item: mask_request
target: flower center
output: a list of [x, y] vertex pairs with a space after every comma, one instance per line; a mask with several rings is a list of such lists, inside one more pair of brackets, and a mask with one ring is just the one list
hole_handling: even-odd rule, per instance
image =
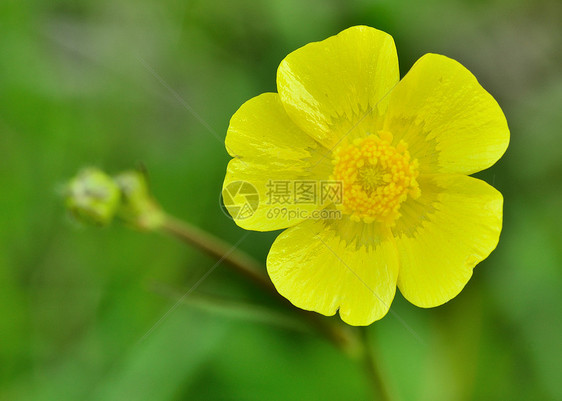
[[356, 139], [352, 144], [345, 144], [336, 149], [334, 153], [334, 167], [332, 179], [342, 182], [343, 188], [343, 201], [340, 207], [344, 213], [350, 215], [352, 220], [368, 223], [377, 221], [392, 225], [400, 215], [399, 210], [401, 204], [410, 196], [415, 199], [420, 196], [420, 190], [416, 179], [418, 175], [418, 159], [411, 159], [405, 143], [401, 141], [395, 146], [391, 145], [393, 137], [391, 133], [382, 130], [377, 135], [370, 135], [361, 139]]

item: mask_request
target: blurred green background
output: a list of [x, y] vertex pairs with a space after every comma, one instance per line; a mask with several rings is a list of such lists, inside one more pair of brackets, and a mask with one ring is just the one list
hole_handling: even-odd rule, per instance
[[[498, 249], [476, 269], [474, 277], [460, 296], [439, 309], [417, 309], [398, 294], [392, 308], [424, 340], [419, 342], [392, 313], [370, 327], [388, 383], [398, 400], [562, 400], [562, 138], [561, 3], [555, 0], [429, 1], [168, 0], [26, 1], [1, 0], [0, 11], [0, 400], [364, 400], [370, 397], [363, 372], [327, 342], [265, 313], [261, 295], [222, 266], [146, 337], [142, 338], [185, 292], [213, 265], [214, 260], [157, 234], [139, 233], [118, 225], [102, 229], [78, 227], [66, 214], [56, 190], [83, 166], [97, 165], [112, 173], [143, 163], [149, 171], [153, 192], [168, 211], [235, 244], [244, 233], [219, 210], [219, 194], [228, 158], [223, 141], [230, 117], [244, 101], [262, 92], [275, 91], [276, 66], [287, 53], [309, 42], [323, 39], [353, 25], [367, 24], [392, 34], [396, 42], [403, 75], [424, 52], [436, 52], [455, 58], [471, 70], [501, 104], [512, 130], [511, 145], [502, 161], [479, 176], [496, 186], [505, 195], [505, 224]], [[263, 261], [276, 233], [251, 233], [240, 247]]]

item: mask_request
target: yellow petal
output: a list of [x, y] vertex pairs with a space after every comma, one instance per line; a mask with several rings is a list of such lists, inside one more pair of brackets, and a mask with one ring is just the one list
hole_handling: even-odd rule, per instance
[[385, 235], [373, 229], [374, 223], [368, 227], [345, 219], [338, 221], [305, 221], [283, 232], [273, 244], [267, 259], [268, 272], [277, 290], [297, 307], [330, 316], [335, 314], [338, 309], [341, 317], [346, 323], [353, 325], [367, 325], [381, 318], [386, 314], [395, 295], [398, 264], [396, 249], [388, 238], [390, 234]]
[[356, 26], [343, 31], [337, 35], [322, 41], [311, 43], [289, 54], [280, 64], [277, 75], [277, 87], [285, 108], [292, 119], [305, 131], [329, 149], [336, 145], [357, 124], [363, 119], [370, 117], [384, 109], [384, 102], [378, 103], [399, 80], [398, 61], [394, 42], [391, 36], [381, 31], [365, 26]]
[[498, 191], [483, 181], [462, 175], [420, 176], [419, 181], [422, 195], [419, 199], [406, 201], [401, 207], [402, 216], [393, 229], [400, 260], [400, 270], [398, 278], [398, 287], [406, 299], [420, 307], [432, 307], [440, 305], [455, 297], [464, 287], [472, 275], [473, 268], [481, 261], [486, 258], [497, 245], [502, 225], [502, 213], [503, 197]]
[[470, 72], [458, 62], [444, 56], [433, 54], [426, 54], [418, 60], [407, 74], [389, 95], [390, 101], [385, 117], [384, 129], [394, 133], [396, 142], [403, 138], [408, 145], [412, 157], [418, 158], [420, 163], [420, 171], [428, 173], [440, 172], [470, 174], [488, 168], [502, 156], [508, 146], [509, 138], [509, 131], [504, 114], [495, 100], [478, 82]]
[[[223, 200], [229, 212], [239, 226], [246, 229], [264, 231], [285, 228], [302, 221], [305, 214], [321, 208], [318, 201], [305, 203], [294, 188], [303, 183], [325, 179], [329, 176], [329, 159], [323, 156], [327, 151], [295, 125], [286, 114], [277, 94], [267, 92], [248, 101], [232, 117], [225, 142], [228, 152], [235, 158], [229, 162], [223, 188]], [[283, 203], [278, 202], [283, 188], [275, 190], [275, 185], [286, 186], [291, 192], [283, 194]], [[300, 215], [294, 216], [298, 210]]]

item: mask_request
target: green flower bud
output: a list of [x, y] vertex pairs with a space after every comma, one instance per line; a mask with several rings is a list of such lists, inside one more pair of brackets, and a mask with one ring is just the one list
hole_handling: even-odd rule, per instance
[[76, 219], [87, 224], [106, 225], [110, 223], [115, 215], [119, 206], [121, 196], [119, 188], [113, 180], [102, 171], [96, 168], [87, 168], [82, 170], [79, 174], [68, 183], [65, 192], [65, 202], [68, 209]]
[[141, 229], [145, 229], [149, 230], [156, 229], [164, 222], [165, 215], [157, 203], [152, 198], [149, 191], [145, 175], [138, 171], [126, 171], [115, 177], [115, 181], [119, 187], [122, 195], [121, 202], [121, 206], [119, 210], [119, 216], [128, 222]]

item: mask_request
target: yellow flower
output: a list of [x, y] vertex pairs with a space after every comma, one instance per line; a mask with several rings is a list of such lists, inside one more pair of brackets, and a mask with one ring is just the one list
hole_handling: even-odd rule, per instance
[[[273, 243], [267, 259], [267, 270], [278, 291], [298, 307], [328, 315], [338, 313], [350, 325], [367, 325], [386, 315], [398, 287], [405, 298], [419, 307], [436, 307], [455, 297], [467, 283], [476, 264], [485, 259], [497, 245], [502, 224], [502, 195], [486, 182], [467, 176], [492, 166], [505, 152], [509, 141], [509, 131], [504, 115], [494, 99], [460, 63], [441, 55], [425, 54], [400, 81], [394, 38], [384, 32], [358, 25], [320, 42], [311, 43], [289, 54], [280, 64], [277, 74], [277, 93], [265, 93], [246, 102], [232, 117], [226, 139], [227, 150], [233, 158], [228, 166], [223, 189], [245, 182], [251, 184], [259, 196], [259, 203], [249, 215], [234, 217], [237, 224], [245, 229], [263, 231], [285, 229]], [[238, 194], [242, 203], [248, 194]]]

